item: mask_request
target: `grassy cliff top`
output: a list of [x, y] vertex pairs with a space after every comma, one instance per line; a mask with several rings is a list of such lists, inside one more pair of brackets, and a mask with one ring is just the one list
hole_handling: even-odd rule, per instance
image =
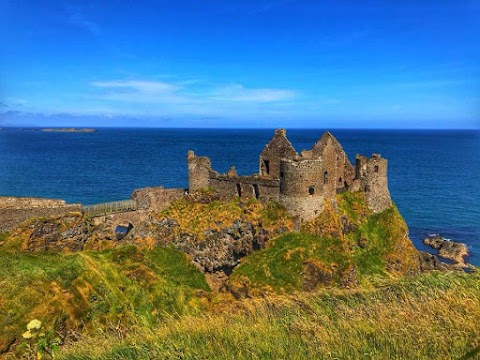
[[230, 283], [234, 291], [242, 291], [255, 290], [281, 292], [289, 292], [301, 290], [312, 290], [318, 287], [331, 286], [351, 287], [356, 286], [361, 282], [365, 284], [379, 279], [417, 273], [419, 269], [418, 254], [408, 236], [408, 229], [402, 217], [394, 206], [378, 214], [372, 214], [368, 209], [363, 192], [351, 193], [346, 192], [337, 196], [336, 209], [329, 203], [318, 218], [302, 225], [301, 232], [284, 234], [270, 241], [265, 249], [256, 252], [243, 259], [230, 278]]

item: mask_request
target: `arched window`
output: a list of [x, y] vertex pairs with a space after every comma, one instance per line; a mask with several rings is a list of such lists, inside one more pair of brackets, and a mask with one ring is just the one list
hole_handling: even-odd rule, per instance
[[325, 185], [328, 181], [328, 173], [329, 172], [325, 171], [324, 176], [324, 183]]
[[309, 195], [314, 195], [315, 191], [315, 187], [314, 186], [310, 186], [308, 189], [309, 193]]
[[375, 165], [374, 168], [374, 172], [378, 173], [379, 169], [378, 165]]

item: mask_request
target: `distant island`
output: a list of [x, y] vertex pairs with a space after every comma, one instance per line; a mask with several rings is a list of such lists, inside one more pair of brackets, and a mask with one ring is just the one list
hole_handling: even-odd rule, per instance
[[98, 131], [96, 129], [88, 128], [44, 128], [46, 129], [42, 129], [39, 131], [46, 132], [71, 132], [90, 133]]

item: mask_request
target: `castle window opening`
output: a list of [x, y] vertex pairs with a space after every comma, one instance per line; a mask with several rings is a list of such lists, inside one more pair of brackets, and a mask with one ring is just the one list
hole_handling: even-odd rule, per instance
[[342, 183], [343, 181], [342, 177], [341, 176], [338, 180], [339, 183]]
[[236, 185], [237, 193], [238, 197], [241, 197], [242, 193], [241, 186], [238, 182]]
[[378, 165], [375, 165], [374, 168], [374, 172], [378, 173], [379, 170]]
[[257, 199], [259, 199], [259, 189], [258, 184], [253, 184], [253, 188], [255, 197]]
[[270, 173], [270, 164], [269, 160], [263, 160], [264, 169], [266, 174], [269, 175]]
[[309, 195], [314, 195], [315, 191], [315, 187], [314, 186], [310, 186], [308, 189], [309, 193]]
[[329, 172], [325, 171], [324, 176], [324, 183], [326, 184], [328, 181], [328, 173]]
[[284, 173], [282, 172], [280, 172], [280, 178], [283, 179], [284, 177]]

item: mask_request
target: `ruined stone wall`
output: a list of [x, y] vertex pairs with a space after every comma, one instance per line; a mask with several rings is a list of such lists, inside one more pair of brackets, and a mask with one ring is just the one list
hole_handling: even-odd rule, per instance
[[216, 175], [211, 177], [210, 182], [211, 188], [215, 189], [220, 197], [229, 199], [238, 196], [245, 199], [254, 197], [260, 200], [278, 199], [280, 184], [279, 180], [260, 178], [256, 176], [245, 176], [235, 177], [224, 175]]
[[185, 193], [185, 189], [177, 188], [166, 189], [162, 187], [149, 187], [135, 190], [132, 194], [131, 199], [135, 201], [137, 205], [137, 209], [146, 209], [154, 211], [161, 211], [165, 209], [170, 206], [172, 202], [182, 197]]
[[286, 137], [286, 133], [285, 129], [277, 129], [272, 139], [265, 147], [260, 155], [259, 164], [259, 172], [260, 176], [278, 179], [280, 176], [280, 163], [282, 159], [295, 159], [298, 155], [291, 143], [290, 143]]
[[32, 218], [39, 218], [55, 216], [62, 216], [72, 212], [82, 212], [82, 204], [66, 204], [64, 200], [51, 199], [29, 198], [5, 197], [0, 197], [0, 232], [6, 232], [14, 229], [23, 222]]
[[281, 164], [280, 193], [280, 201], [284, 206], [288, 212], [305, 220], [308, 220], [318, 215], [322, 211], [324, 204], [325, 196], [323, 177], [321, 176], [323, 169], [323, 165], [322, 160], [303, 160], [299, 161], [293, 160], [282, 160]]
[[194, 152], [190, 150], [187, 156], [188, 167], [189, 183], [189, 191], [192, 192], [202, 189], [210, 187], [210, 174], [212, 170], [211, 167], [211, 160], [207, 157], [200, 157], [196, 156]]
[[355, 170], [339, 142], [329, 132], [325, 132], [322, 136], [312, 148], [311, 150], [302, 152], [302, 157], [309, 159], [321, 159], [324, 167], [322, 175], [325, 184], [324, 193], [326, 197], [333, 199], [336, 193], [344, 190], [350, 188], [355, 177]]
[[215, 189], [221, 198], [231, 198], [237, 196], [244, 198], [256, 197], [263, 200], [272, 198], [280, 201], [292, 215], [305, 219], [310, 219], [322, 211], [325, 200], [335, 201], [335, 195], [346, 190], [353, 191], [361, 190], [365, 191], [369, 207], [377, 213], [392, 205], [387, 182], [387, 161], [376, 154], [370, 159], [363, 157], [357, 157], [357, 166], [353, 167], [339, 142], [329, 132], [325, 132], [310, 151], [303, 150], [300, 157], [286, 137], [286, 131], [282, 129], [277, 129], [272, 139], [266, 146], [260, 155], [259, 174], [250, 176], [238, 176], [234, 167], [229, 170], [227, 174], [223, 175], [212, 170], [210, 159], [206, 157], [196, 157], [192, 150], [188, 154], [189, 184], [191, 192], [208, 187]]
[[392, 205], [390, 194], [388, 189], [387, 170], [387, 160], [383, 158], [378, 154], [373, 154], [371, 158], [357, 155], [356, 160], [356, 182], [358, 182], [358, 187], [365, 192], [367, 202], [370, 209], [376, 213], [384, 210]]
[[114, 233], [115, 229], [118, 225], [125, 225], [132, 224], [135, 228], [141, 225], [147, 221], [151, 220], [150, 215], [148, 210], [135, 210], [137, 211], [132, 211], [114, 214], [98, 216], [92, 218], [94, 225], [99, 226], [97, 225], [106, 224], [106, 229], [104, 230]]

